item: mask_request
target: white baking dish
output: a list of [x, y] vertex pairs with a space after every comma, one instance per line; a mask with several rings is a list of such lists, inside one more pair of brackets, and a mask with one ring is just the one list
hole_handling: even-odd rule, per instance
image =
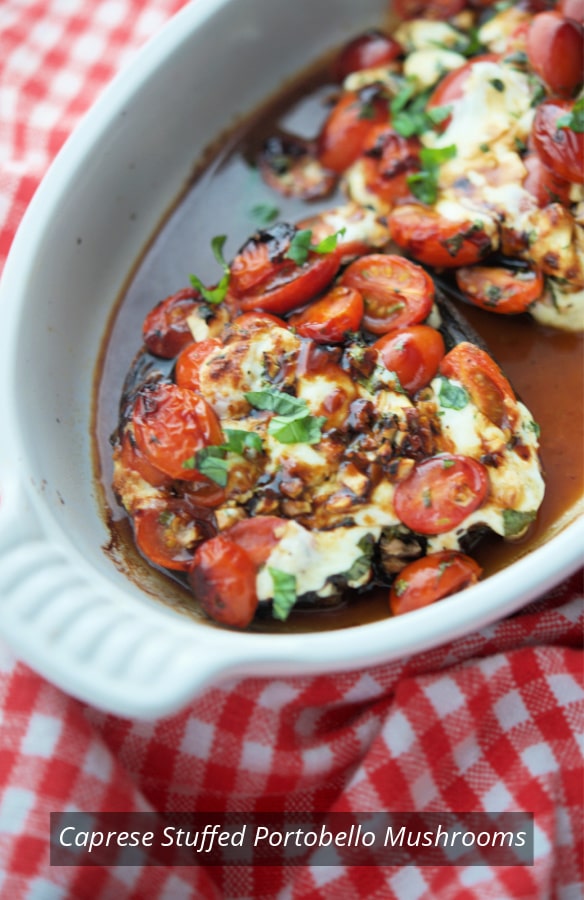
[[158, 601], [121, 571], [104, 549], [110, 538], [96, 495], [92, 467], [91, 398], [99, 350], [111, 310], [133, 264], [210, 141], [309, 62], [353, 34], [380, 21], [387, 0], [298, 0], [294, 4], [267, 0], [198, 0], [179, 14], [108, 89], [61, 152], [29, 208], [13, 246], [2, 282], [0, 502], [0, 633], [29, 665], [73, 695], [107, 710], [129, 716], [157, 716], [176, 710], [212, 679], [237, 674], [279, 676], [364, 667], [407, 655], [463, 634], [510, 613], [567, 575], [579, 563], [584, 542], [584, 521], [573, 523], [546, 545], [466, 593], [400, 618], [329, 633], [278, 635], [235, 633], [189, 618]]

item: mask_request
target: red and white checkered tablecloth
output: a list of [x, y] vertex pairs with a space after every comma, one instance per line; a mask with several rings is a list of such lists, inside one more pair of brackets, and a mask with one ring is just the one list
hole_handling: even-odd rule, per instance
[[[582, 576], [580, 572], [551, 593], [501, 623], [431, 652], [363, 672], [333, 676], [237, 680], [209, 689], [180, 714], [150, 724], [107, 716], [63, 694], [15, 659], [11, 651], [0, 643], [0, 897], [29, 900], [135, 898], [303, 898], [442, 900], [525, 898], [575, 900], [584, 894], [582, 817], [583, 779], [581, 739], [584, 707], [582, 652]], [[279, 868], [51, 867], [49, 863], [49, 812], [58, 810], [191, 812], [284, 810], [387, 811], [533, 811], [535, 818], [535, 861], [533, 867], [299, 867]], [[0, 6], [0, 265], [4, 261], [19, 220], [50, 161], [97, 94], [145, 40], [186, 3], [179, 0], [4, 0]]]

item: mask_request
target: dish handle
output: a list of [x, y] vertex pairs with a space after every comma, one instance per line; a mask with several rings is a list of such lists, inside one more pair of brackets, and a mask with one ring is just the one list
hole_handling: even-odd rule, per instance
[[0, 635], [25, 663], [69, 694], [111, 713], [128, 717], [152, 719], [174, 712], [190, 701], [210, 680], [227, 673], [225, 659], [212, 640], [201, 642], [192, 629], [157, 610], [129, 603], [124, 591], [97, 576], [89, 581], [80, 561], [44, 533], [40, 520], [22, 483], [3, 467], [0, 477]]

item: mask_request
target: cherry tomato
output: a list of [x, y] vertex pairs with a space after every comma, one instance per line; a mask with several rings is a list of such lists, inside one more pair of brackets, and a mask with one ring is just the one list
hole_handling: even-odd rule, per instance
[[557, 123], [559, 119], [571, 114], [574, 105], [573, 101], [563, 100], [546, 100], [537, 109], [532, 130], [532, 136], [535, 149], [544, 164], [554, 172], [559, 178], [580, 184], [584, 183], [584, 133], [574, 131], [569, 127], [558, 127]]
[[422, 608], [477, 583], [482, 572], [480, 566], [471, 558], [464, 554], [453, 551], [440, 551], [421, 558], [408, 565], [399, 573], [390, 590], [389, 603], [392, 614], [398, 615]]
[[278, 542], [279, 536], [287, 524], [288, 520], [274, 516], [259, 516], [243, 520], [237, 522], [222, 532], [225, 537], [233, 541], [245, 550], [257, 570], [265, 563]]
[[403, 48], [394, 38], [376, 30], [370, 30], [352, 40], [342, 49], [335, 66], [335, 76], [337, 81], [343, 81], [350, 73], [383, 65], [393, 61], [403, 54]]
[[500, 369], [490, 356], [477, 346], [467, 342], [462, 342], [454, 347], [443, 359], [439, 368], [440, 373], [461, 383], [469, 393], [473, 402], [486, 417], [500, 428], [513, 427], [517, 420], [518, 413], [516, 399], [512, 388]]
[[362, 296], [358, 291], [342, 285], [338, 285], [330, 290], [324, 297], [315, 301], [299, 313], [292, 316], [289, 320], [289, 324], [294, 327], [301, 336], [309, 338], [319, 343], [339, 343], [344, 340], [348, 332], [353, 332], [359, 329], [364, 311], [364, 305]]
[[240, 315], [231, 322], [230, 328], [230, 332], [243, 333], [249, 334], [255, 331], [273, 327], [288, 328], [287, 323], [282, 319], [269, 313], [259, 311], [255, 312], [251, 311]]
[[190, 568], [196, 546], [217, 533], [210, 511], [198, 507], [187, 497], [181, 498], [169, 498], [163, 503], [136, 510], [133, 515], [133, 524], [136, 543], [141, 552], [155, 565], [178, 571], [186, 571]]
[[387, 123], [389, 119], [388, 101], [380, 92], [379, 85], [370, 85], [357, 92], [344, 92], [328, 117], [318, 138], [318, 157], [321, 164], [326, 168], [339, 174], [346, 170], [362, 153], [375, 126], [381, 123]]
[[248, 553], [235, 542], [220, 534], [200, 545], [196, 551], [188, 576], [189, 583], [195, 597], [210, 617], [216, 621], [232, 627], [245, 628], [251, 623], [258, 605], [258, 599], [256, 589], [256, 569]]
[[443, 454], [422, 461], [416, 464], [407, 478], [397, 485], [394, 496], [394, 509], [401, 522], [413, 531], [424, 535], [435, 535], [447, 532], [457, 527], [468, 515], [481, 506], [487, 496], [489, 484], [487, 470], [482, 464], [469, 457], [451, 454]]
[[[466, 83], [475, 65], [481, 62], [497, 62], [500, 58], [494, 54], [483, 54], [473, 58], [458, 68], [447, 73], [438, 84], [427, 103], [427, 108], [431, 109], [448, 106], [463, 96]], [[443, 132], [451, 121], [450, 115], [436, 126], [436, 130]]]
[[438, 20], [447, 20], [462, 11], [466, 5], [466, 0], [425, 0], [397, 0], [394, 4], [396, 13], [400, 18], [409, 19], [421, 17]]
[[371, 139], [362, 156], [361, 163], [364, 170], [364, 177], [366, 188], [392, 207], [397, 200], [412, 196], [407, 181], [408, 176], [419, 168], [419, 153], [421, 145], [417, 136], [406, 138], [400, 135], [389, 126], [380, 126], [372, 133]]
[[388, 223], [391, 238], [403, 251], [425, 264], [438, 267], [455, 267], [473, 264], [483, 259], [491, 249], [492, 243], [490, 238], [484, 230], [470, 219], [463, 222], [455, 222], [445, 218], [433, 209], [427, 208], [419, 204], [405, 204], [394, 209], [389, 216]]
[[557, 7], [559, 12], [566, 18], [584, 24], [584, 0], [560, 0]]
[[278, 132], [267, 139], [258, 155], [257, 164], [261, 177], [269, 187], [286, 197], [293, 197], [304, 200], [315, 200], [329, 196], [335, 188], [338, 180], [335, 174], [316, 163], [313, 143], [297, 136]]
[[434, 286], [431, 278], [422, 268], [400, 256], [392, 255], [373, 254], [359, 258], [351, 263], [342, 275], [340, 283], [356, 290], [362, 295], [365, 309], [363, 320], [363, 327], [374, 334], [383, 334], [393, 329], [421, 322], [430, 314], [434, 298]]
[[445, 353], [444, 342], [440, 333], [434, 328], [424, 325], [414, 325], [386, 334], [372, 345], [378, 352], [382, 362], [387, 369], [396, 373], [401, 385], [409, 394], [413, 394], [428, 384], [437, 372], [439, 364]]
[[217, 418], [212, 408], [202, 397], [187, 389], [168, 383], [160, 383], [151, 387], [147, 386], [137, 395], [132, 418], [137, 445], [149, 462], [172, 478], [184, 480], [206, 480], [189, 462], [198, 451], [207, 446], [223, 443], [223, 435]]
[[120, 459], [124, 467], [137, 473], [146, 481], [151, 485], [155, 487], [165, 487], [171, 485], [171, 480], [168, 475], [152, 465], [136, 445], [135, 441], [127, 430], [122, 439]]
[[197, 306], [197, 300], [201, 297], [195, 289], [185, 288], [170, 296], [155, 306], [146, 316], [143, 325], [143, 340], [150, 353], [163, 358], [173, 358], [186, 346], [194, 340], [187, 322], [188, 316], [192, 314]]
[[306, 261], [300, 266], [286, 255], [297, 232], [293, 226], [279, 224], [252, 237], [238, 253], [231, 265], [231, 289], [238, 300], [240, 308], [244, 311], [258, 310], [280, 314], [290, 311], [305, 304], [328, 286], [340, 268], [341, 258], [337, 252], [323, 253], [309, 252]]
[[554, 93], [566, 96], [570, 95], [583, 80], [584, 68], [584, 30], [581, 25], [570, 19], [565, 19], [558, 11], [541, 12], [533, 18], [527, 37], [527, 52], [530, 65], [550, 89]]
[[182, 388], [187, 388], [193, 391], [200, 391], [200, 385], [199, 377], [201, 366], [214, 350], [222, 346], [221, 341], [215, 338], [211, 338], [191, 344], [184, 348], [179, 355], [176, 361], [174, 379], [177, 385]]
[[571, 206], [570, 195], [571, 186], [569, 182], [556, 176], [542, 161], [536, 153], [530, 153], [522, 160], [528, 173], [522, 185], [535, 199], [540, 207], [544, 207], [552, 203], [558, 202], [565, 206]]
[[485, 310], [501, 314], [517, 314], [525, 312], [531, 303], [538, 299], [544, 291], [544, 279], [540, 270], [534, 268], [512, 271], [503, 267], [488, 267], [476, 266], [457, 269], [455, 275], [458, 286], [469, 302]]

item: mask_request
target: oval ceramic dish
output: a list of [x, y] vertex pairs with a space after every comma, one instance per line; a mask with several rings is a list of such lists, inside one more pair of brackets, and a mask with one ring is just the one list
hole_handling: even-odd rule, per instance
[[298, 0], [293, 4], [262, 0], [199, 0], [184, 9], [109, 87], [58, 156], [26, 214], [11, 251], [2, 282], [2, 444], [0, 448], [0, 633], [26, 663], [68, 692], [99, 707], [125, 716], [150, 717], [171, 713], [214, 678], [236, 675], [282, 676], [367, 667], [420, 651], [471, 631], [512, 612], [569, 574], [579, 563], [584, 542], [584, 520], [571, 523], [542, 547], [464, 593], [402, 617], [332, 632], [276, 635], [232, 632], [186, 616], [160, 602], [126, 575], [105, 550], [110, 538], [98, 501], [92, 465], [92, 396], [100, 348], [115, 301], [133, 265], [209, 143], [311, 61], [356, 33], [381, 22], [387, 0]]

